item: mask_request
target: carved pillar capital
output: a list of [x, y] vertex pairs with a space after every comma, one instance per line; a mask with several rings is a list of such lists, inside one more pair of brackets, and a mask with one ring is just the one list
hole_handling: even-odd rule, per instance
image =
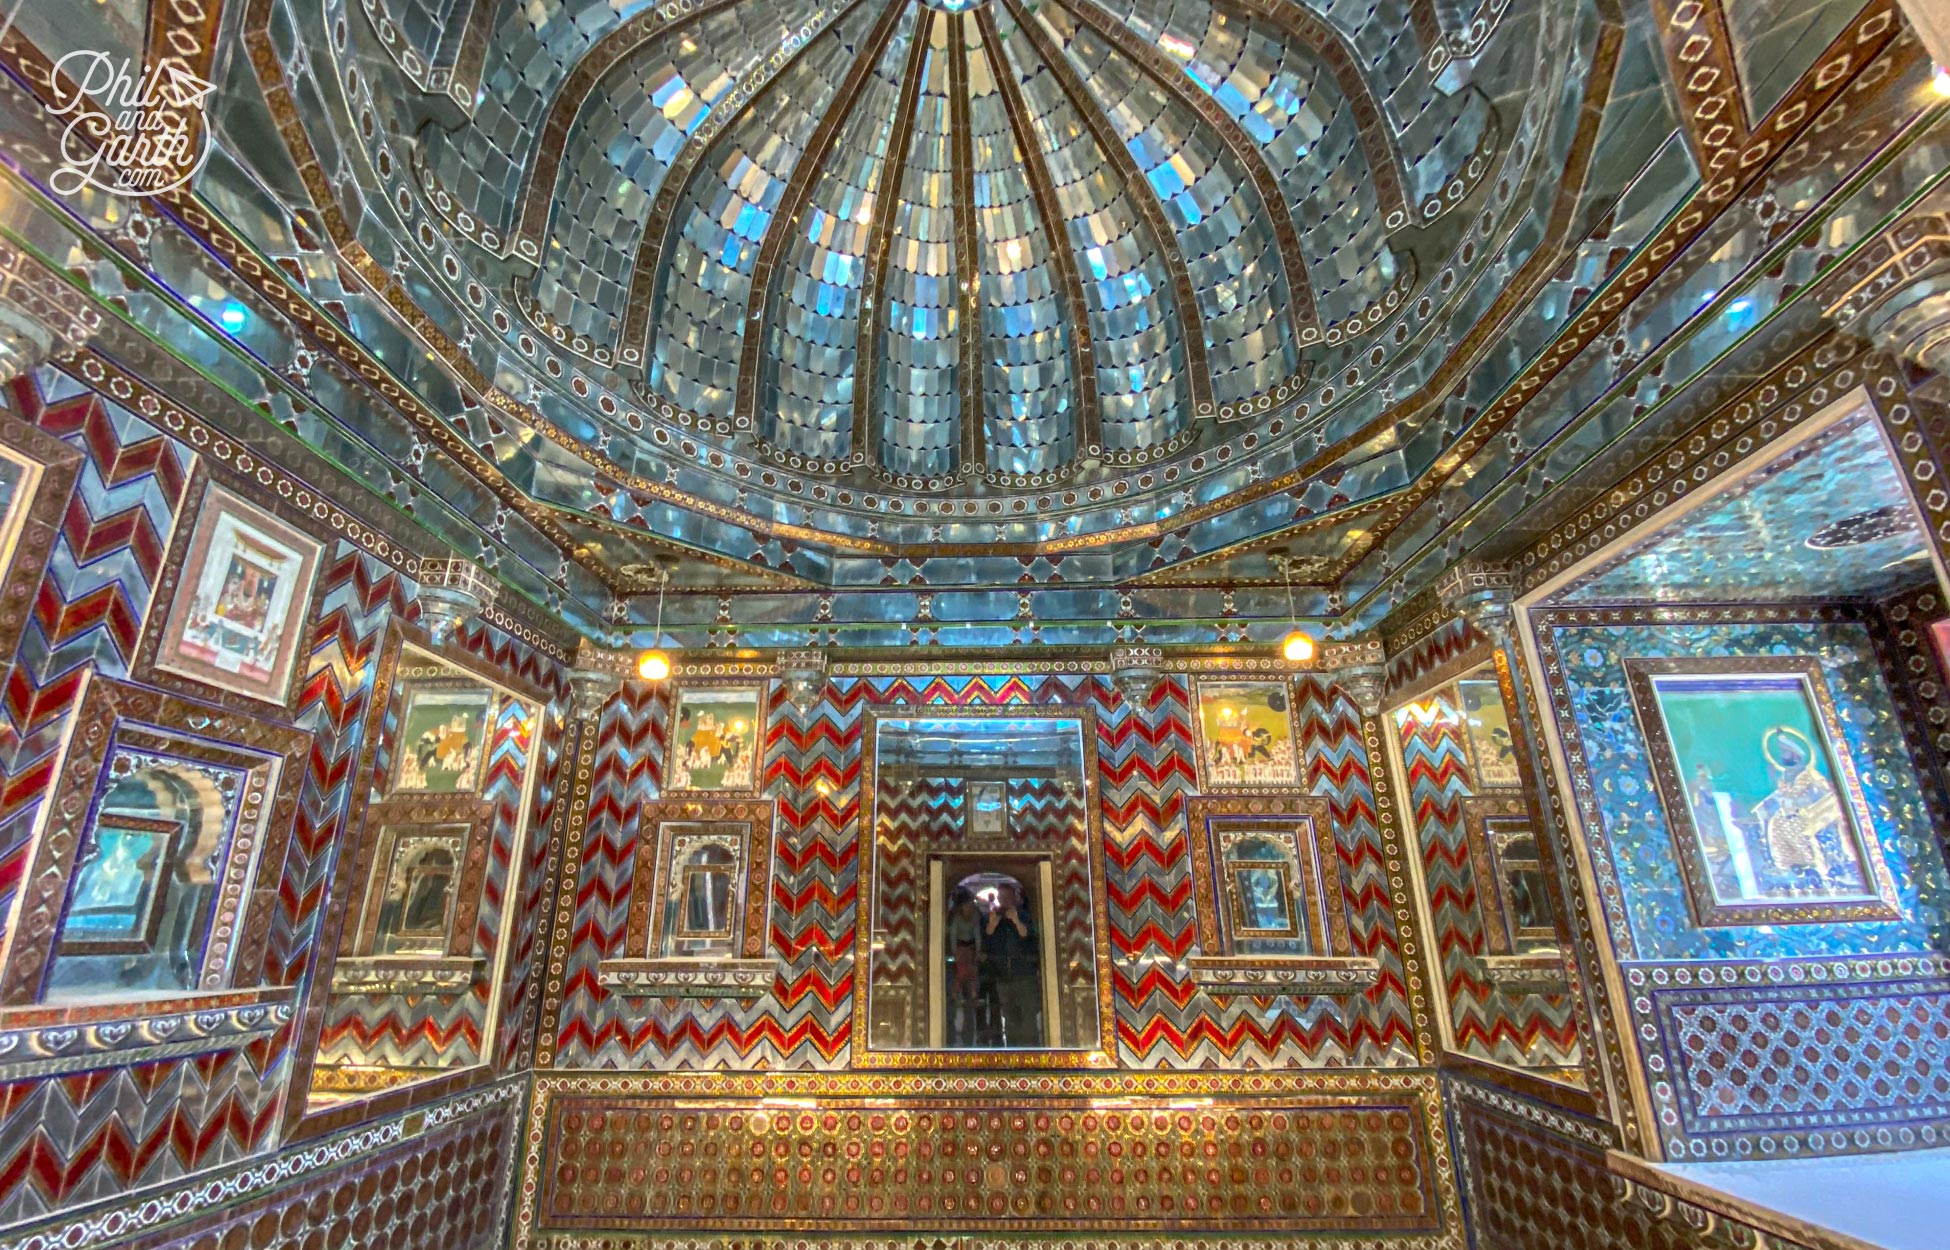
[[599, 715], [603, 707], [621, 688], [630, 668], [630, 657], [627, 652], [600, 646], [583, 637], [579, 644], [569, 676], [572, 711], [577, 718], [592, 718]]
[[1142, 715], [1148, 709], [1151, 697], [1163, 673], [1163, 650], [1155, 647], [1126, 646], [1111, 648], [1109, 656], [1111, 681], [1125, 701], [1135, 713]]
[[0, 242], [0, 384], [9, 381], [51, 359], [79, 351], [99, 328], [100, 317], [85, 295], [31, 255]]
[[1379, 638], [1371, 634], [1331, 644], [1322, 649], [1316, 667], [1350, 698], [1364, 719], [1379, 714], [1386, 692], [1385, 648]]
[[802, 715], [811, 713], [826, 688], [828, 660], [825, 651], [812, 649], [781, 652], [778, 658], [778, 668], [788, 699]]
[[1937, 198], [1933, 207], [1921, 208], [1904, 216], [1863, 246], [1856, 258], [1822, 283], [1819, 294], [1825, 314], [1841, 328], [1940, 377], [1950, 378], [1950, 205]]
[[1499, 648], [1507, 648], [1512, 640], [1513, 622], [1514, 575], [1508, 567], [1469, 561], [1453, 567], [1437, 585], [1437, 596], [1444, 610], [1462, 618]]
[[421, 562], [417, 579], [421, 621], [435, 644], [442, 646], [451, 641], [460, 625], [494, 604], [499, 586], [477, 563], [456, 557], [426, 559]]

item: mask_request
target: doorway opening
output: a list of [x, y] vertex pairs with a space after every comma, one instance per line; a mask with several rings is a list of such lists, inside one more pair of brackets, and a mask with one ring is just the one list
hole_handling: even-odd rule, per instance
[[1064, 1045], [1057, 1001], [1052, 862], [1048, 854], [945, 854], [930, 858], [929, 1025], [931, 1049], [992, 1050], [1057, 1048]]

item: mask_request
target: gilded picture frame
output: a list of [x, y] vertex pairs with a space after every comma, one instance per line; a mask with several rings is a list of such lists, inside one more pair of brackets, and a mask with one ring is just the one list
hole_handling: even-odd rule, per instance
[[1510, 718], [1496, 666], [1489, 663], [1461, 676], [1455, 683], [1458, 715], [1462, 718], [1462, 736], [1468, 751], [1476, 790], [1517, 790], [1523, 785], [1519, 761], [1520, 734]]
[[[1492, 955], [1529, 955], [1562, 949], [1556, 929], [1556, 904], [1544, 880], [1542, 902], [1553, 923], [1549, 929], [1522, 924], [1523, 899], [1513, 896], [1511, 870], [1533, 871], [1541, 875], [1548, 873], [1527, 803], [1522, 797], [1506, 795], [1465, 795], [1461, 800], [1464, 830], [1477, 902], [1483, 917], [1486, 953]], [[1509, 849], [1527, 837], [1536, 851], [1534, 860], [1512, 860]]]
[[[768, 799], [731, 798], [644, 803], [638, 820], [643, 831], [637, 842], [621, 958], [627, 960], [676, 961], [752, 960], [764, 958], [767, 948], [776, 804]], [[676, 862], [680, 840], [689, 837], [723, 840], [735, 846], [726, 929], [713, 935], [677, 932], [671, 927], [670, 903], [686, 889], [685, 874]], [[685, 942], [723, 943], [724, 950], [679, 950]]]
[[[82, 848], [101, 813], [98, 804], [81, 799], [101, 792], [112, 756], [120, 749], [206, 760], [235, 767], [247, 774], [247, 787], [224, 859], [212, 869], [218, 874], [213, 916], [191, 987], [153, 1003], [188, 1002], [228, 990], [256, 988], [298, 804], [298, 794], [314, 742], [311, 735], [239, 710], [218, 710], [159, 691], [90, 673], [78, 695], [73, 728], [49, 789], [78, 799], [50, 805], [30, 849], [14, 926], [0, 937], [0, 1008], [34, 1005], [40, 998], [59, 942], [23, 940], [23, 934], [58, 933]], [[174, 727], [197, 724], [195, 737]]]
[[478, 794], [490, 744], [492, 715], [497, 703], [496, 692], [489, 685], [457, 677], [411, 678], [402, 682], [398, 697], [398, 717], [390, 777], [392, 794]]
[[1200, 791], [1207, 794], [1274, 793], [1298, 788], [1302, 761], [1292, 685], [1284, 679], [1204, 677], [1194, 680], [1192, 716]]
[[1739, 657], [1627, 658], [1623, 663], [1631, 702], [1647, 746], [1647, 756], [1695, 920], [1702, 927], [1854, 922], [1900, 918], [1897, 896], [1819, 658], [1810, 655]]
[[[1340, 861], [1330, 802], [1314, 796], [1289, 795], [1276, 798], [1201, 797], [1188, 801], [1186, 817], [1190, 834], [1199, 947], [1206, 956], [1247, 957], [1261, 960], [1346, 958], [1353, 952], [1339, 867]], [[1273, 933], [1241, 928], [1234, 867], [1243, 862], [1230, 857], [1228, 851], [1248, 839], [1267, 839], [1284, 848], [1291, 858], [1287, 867], [1291, 932]], [[1246, 947], [1259, 940], [1303, 940], [1306, 950], [1251, 950]]]
[[767, 685], [761, 682], [682, 683], [672, 693], [662, 781], [665, 794], [756, 795], [763, 785], [763, 757], [766, 734]]
[[[855, 1068], [936, 1070], [973, 1068], [1068, 1069], [1107, 1069], [1115, 1066], [1116, 1044], [1113, 978], [1104, 839], [1096, 787], [1100, 786], [1096, 709], [1088, 705], [940, 707], [936, 708], [881, 706], [862, 712], [861, 794], [865, 796], [855, 838], [859, 904], [855, 908], [854, 949], [856, 988], [852, 998], [852, 1064]], [[888, 1048], [872, 1044], [870, 997], [874, 964], [878, 841], [879, 741], [882, 721], [1000, 719], [1078, 721], [1085, 816], [1083, 840], [1091, 890], [1092, 946], [1096, 1018], [1094, 1029], [1083, 1029], [1074, 1039], [1066, 1030], [1064, 1048], [995, 1051]]]
[[1008, 835], [1009, 817], [1008, 786], [1004, 780], [979, 778], [966, 780], [964, 820], [965, 834], [971, 841], [986, 839], [1006, 839]]
[[[369, 873], [352, 954], [362, 956], [422, 957], [432, 959], [465, 955], [472, 950], [480, 884], [484, 876], [487, 832], [482, 821], [429, 821], [408, 819], [382, 824], [374, 853], [367, 864]], [[451, 859], [451, 878], [447, 883], [440, 940], [406, 949], [381, 950], [385, 938], [385, 906], [393, 894], [400, 894], [403, 905], [413, 884], [403, 878], [401, 856], [416, 845], [446, 845]], [[413, 936], [413, 929], [402, 925], [399, 936]]]
[[180, 531], [170, 562], [173, 581], [158, 601], [170, 604], [149, 646], [150, 667], [218, 691], [281, 707], [288, 705], [305, 642], [323, 550], [320, 541], [225, 488], [207, 479], [193, 518]]

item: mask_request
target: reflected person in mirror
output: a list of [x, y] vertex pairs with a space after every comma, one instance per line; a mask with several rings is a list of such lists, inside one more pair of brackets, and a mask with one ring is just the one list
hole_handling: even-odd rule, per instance
[[1006, 884], [999, 892], [997, 904], [987, 918], [984, 946], [999, 1005], [999, 1035], [993, 1042], [1009, 1049], [1042, 1046], [1040, 971], [1040, 948], [1034, 928], [1025, 914], [1020, 887]]

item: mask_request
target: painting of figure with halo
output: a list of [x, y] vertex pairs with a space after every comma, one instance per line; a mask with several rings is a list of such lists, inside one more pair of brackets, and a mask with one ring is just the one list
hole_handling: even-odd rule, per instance
[[1663, 758], [1655, 761], [1668, 816], [1694, 874], [1695, 902], [1718, 922], [1739, 923], [1741, 910], [1878, 901], [1878, 858], [1865, 838], [1870, 831], [1853, 773], [1824, 713], [1819, 671], [1639, 671], [1634, 683], [1651, 745]]

